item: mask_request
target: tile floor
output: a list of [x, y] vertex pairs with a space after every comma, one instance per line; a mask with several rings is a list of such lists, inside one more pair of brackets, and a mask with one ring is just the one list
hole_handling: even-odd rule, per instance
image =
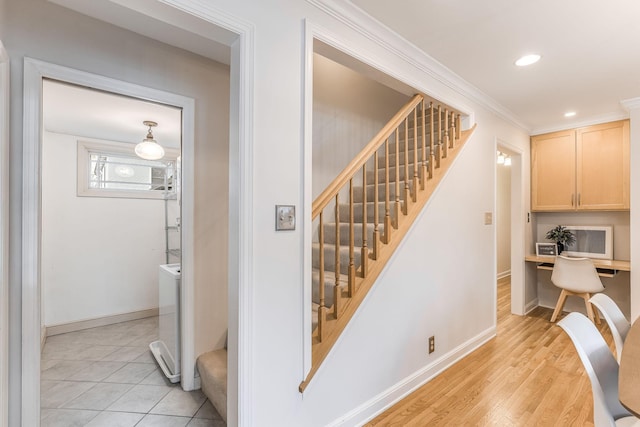
[[178, 384], [174, 385], [167, 381], [151, 354], [147, 344], [158, 339], [158, 317], [148, 318], [48, 337], [42, 352], [41, 397], [41, 427], [73, 427], [77, 426], [104, 427], [154, 426], [171, 427], [221, 427], [226, 425], [202, 391], [184, 392]]

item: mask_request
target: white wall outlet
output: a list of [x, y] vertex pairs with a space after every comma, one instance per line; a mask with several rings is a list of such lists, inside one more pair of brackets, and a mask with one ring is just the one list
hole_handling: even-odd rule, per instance
[[276, 205], [276, 231], [289, 230], [295, 230], [295, 206], [291, 205]]

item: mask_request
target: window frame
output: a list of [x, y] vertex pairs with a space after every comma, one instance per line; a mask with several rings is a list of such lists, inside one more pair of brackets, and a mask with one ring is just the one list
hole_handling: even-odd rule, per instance
[[[83, 140], [77, 140], [77, 197], [121, 198], [164, 200], [167, 196], [166, 191], [152, 190], [146, 190], [95, 188], [90, 188], [90, 174], [91, 154], [100, 154], [138, 158], [134, 152], [135, 144], [118, 142], [98, 142]], [[165, 156], [157, 161], [172, 161], [177, 164], [177, 160], [180, 155], [180, 149], [163, 147], [165, 150]], [[170, 193], [169, 198], [175, 198], [179, 186], [175, 186], [175, 190]]]

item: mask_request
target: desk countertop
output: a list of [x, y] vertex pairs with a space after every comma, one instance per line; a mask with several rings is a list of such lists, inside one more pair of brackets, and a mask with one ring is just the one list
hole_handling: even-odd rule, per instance
[[[623, 271], [630, 271], [630, 261], [620, 260], [592, 259], [593, 263], [596, 268], [600, 268], [616, 270]], [[555, 260], [555, 256], [546, 256], [528, 255], [525, 257], [525, 261], [540, 263], [547, 263], [554, 264]]]

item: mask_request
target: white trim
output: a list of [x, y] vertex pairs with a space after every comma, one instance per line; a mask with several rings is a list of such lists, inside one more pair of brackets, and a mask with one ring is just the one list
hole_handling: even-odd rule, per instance
[[[176, 191], [167, 194], [161, 190], [141, 189], [137, 190], [119, 189], [95, 188], [90, 188], [90, 166], [91, 162], [90, 158], [91, 154], [97, 154], [116, 155], [131, 157], [136, 157], [134, 149], [135, 145], [130, 143], [117, 142], [113, 141], [103, 141], [99, 142], [80, 139], [77, 142], [77, 172], [76, 176], [77, 186], [77, 196], [84, 197], [123, 198], [146, 199], [156, 199], [163, 200], [166, 198], [176, 198]], [[151, 161], [143, 159], [137, 159], [142, 162], [159, 162], [172, 161], [175, 163], [180, 155], [180, 150], [173, 148], [165, 148], [165, 156], [161, 159], [157, 161]]]
[[2, 96], [0, 103], [0, 197], [3, 201], [0, 210], [0, 427], [8, 427], [8, 330], [9, 326], [8, 319], [8, 290], [9, 284], [8, 265], [9, 249], [8, 245], [9, 233], [9, 150], [10, 138], [9, 130], [10, 102], [10, 63], [8, 54], [0, 40], [0, 92]]
[[493, 326], [455, 348], [435, 361], [410, 375], [339, 418], [328, 424], [329, 427], [340, 426], [363, 425], [411, 393], [437, 376], [448, 368], [485, 344], [496, 336], [496, 327]]
[[[402, 59], [452, 90], [480, 104], [506, 121], [530, 134], [530, 128], [515, 115], [486, 94], [467, 82], [451, 70], [380, 22], [350, 2], [341, 0], [306, 0], [310, 3], [349, 27]], [[423, 92], [447, 104], [447, 95], [430, 90]], [[464, 111], [466, 109], [450, 105], [454, 108]], [[467, 126], [472, 127], [474, 123], [472, 120]], [[416, 85], [411, 84], [417, 89], [423, 90]], [[406, 80], [398, 78], [402, 81]]]
[[541, 128], [537, 128], [531, 131], [530, 135], [532, 136], [565, 130], [589, 126], [599, 124], [628, 119], [630, 115], [627, 113], [610, 113], [597, 116], [594, 116], [584, 120], [578, 121], [566, 122], [560, 125], [552, 126]]
[[497, 274], [497, 280], [498, 280], [502, 279], [511, 275], [511, 269], [504, 271]]
[[[524, 315], [526, 315], [528, 314], [539, 306], [539, 302], [538, 298], [535, 298], [535, 299], [531, 301], [525, 305]], [[555, 307], [547, 307], [552, 309]]]
[[[22, 302], [22, 421], [23, 425], [38, 426], [40, 418], [40, 344], [39, 339], [41, 326], [40, 263], [41, 211], [40, 201], [41, 185], [40, 180], [41, 140], [42, 78], [49, 78], [110, 92], [180, 107], [183, 111], [183, 145], [182, 160], [183, 164], [182, 245], [183, 257], [182, 294], [185, 312], [193, 312], [194, 290], [193, 258], [194, 172], [194, 99], [73, 69], [25, 57], [24, 63], [23, 172], [22, 285], [23, 289]], [[182, 325], [182, 355], [183, 389], [193, 390], [195, 368], [193, 318], [184, 317]]]
[[[414, 89], [447, 105], [461, 113], [463, 117], [463, 124], [465, 129], [471, 128], [475, 123], [475, 115], [473, 109], [469, 106], [457, 100], [451, 99], [450, 95], [442, 92], [436, 91], [431, 87], [425, 86], [424, 79], [415, 79], [404, 72], [404, 68], [392, 65], [388, 66], [373, 55], [361, 49], [355, 50], [347, 43], [345, 43], [344, 37], [340, 37], [329, 30], [317, 24], [307, 20], [305, 27], [312, 37], [341, 52], [379, 71], [392, 78], [409, 86]], [[387, 44], [380, 44], [383, 48], [388, 49]], [[428, 74], [432, 74], [425, 70], [421, 70]], [[402, 59], [406, 59], [404, 56], [400, 55]], [[398, 53], [392, 50], [391, 53]], [[307, 0], [312, 2], [315, 0]]]
[[505, 148], [510, 152], [512, 161], [511, 170], [511, 253], [510, 265], [511, 285], [511, 313], [523, 316], [526, 312], [526, 285], [525, 276], [526, 268], [524, 259], [526, 252], [526, 228], [530, 225], [525, 220], [528, 209], [529, 190], [526, 186], [524, 157], [525, 152], [520, 148], [496, 137], [494, 153], [499, 146]]
[[45, 335], [46, 337], [93, 328], [115, 324], [130, 321], [142, 319], [159, 315], [159, 308], [153, 308], [149, 309], [113, 315], [99, 317], [77, 321], [53, 325], [45, 326]]
[[303, 264], [301, 281], [303, 288], [301, 305], [302, 311], [303, 341], [303, 364], [302, 381], [306, 378], [312, 367], [312, 308], [310, 302], [312, 298], [312, 250], [313, 222], [311, 218], [312, 201], [313, 153], [313, 86], [314, 26], [305, 18], [303, 69], [303, 95], [304, 99], [302, 172], [303, 176], [302, 195], [302, 207], [300, 216], [302, 225], [303, 243], [302, 251], [303, 257]]
[[628, 111], [630, 112], [632, 110], [640, 108], [640, 97], [635, 97], [637, 98], [632, 98], [620, 101], [621, 105]]

